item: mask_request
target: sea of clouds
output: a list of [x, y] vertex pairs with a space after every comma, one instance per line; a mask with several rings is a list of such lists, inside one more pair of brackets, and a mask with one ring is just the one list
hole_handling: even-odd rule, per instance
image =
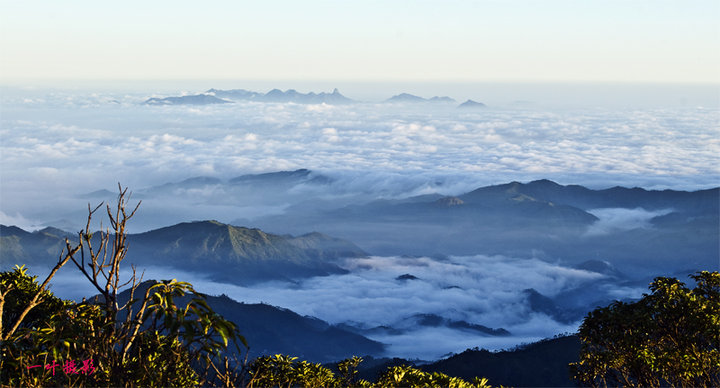
[[[227, 179], [243, 174], [307, 168], [335, 178], [330, 194], [337, 196], [364, 193], [371, 197], [404, 197], [434, 192], [457, 195], [483, 185], [546, 178], [566, 184], [583, 184], [593, 188], [621, 185], [649, 188], [697, 189], [715, 186], [720, 179], [720, 133], [717, 108], [698, 107], [652, 108], [555, 108], [529, 104], [510, 104], [473, 111], [458, 110], [455, 105], [414, 105], [363, 103], [343, 106], [245, 102], [205, 106], [142, 106], [147, 94], [127, 94], [26, 90], [2, 95], [0, 159], [0, 222], [34, 228], [52, 221], [77, 218], [73, 210], [86, 208], [87, 198], [81, 195], [101, 189], [116, 190], [118, 181], [135, 191], [196, 176], [209, 176]], [[216, 219], [227, 222], [258, 215], [254, 204], [231, 203], [201, 200], [213, 194], [207, 190], [190, 194], [176, 207], [170, 206], [172, 198], [147, 199], [143, 206], [145, 213], [176, 213], [197, 203], [202, 210], [188, 215], [187, 219]], [[266, 210], [278, 213], [292, 202], [276, 200]]]
[[[169, 273], [178, 280], [191, 282], [198, 291], [213, 295], [224, 294], [236, 300], [248, 303], [263, 303], [287, 308], [300, 314], [320, 318], [332, 324], [346, 324], [367, 329], [383, 326], [403, 330], [399, 332], [376, 332], [365, 335], [388, 345], [386, 356], [427, 359], [435, 359], [473, 347], [497, 350], [535, 341], [562, 333], [575, 332], [580, 322], [559, 322], [546, 314], [532, 310], [524, 291], [531, 288], [548, 297], [556, 297], [562, 293], [585, 287], [597, 288], [593, 298], [611, 297], [625, 299], [638, 298], [646, 289], [644, 285], [619, 287], [605, 275], [538, 260], [478, 255], [439, 259], [424, 257], [372, 257], [347, 260], [343, 265], [350, 273], [304, 279], [293, 283], [271, 282], [248, 286], [214, 282], [195, 273], [157, 267], [145, 268], [145, 279], [166, 279]], [[90, 284], [79, 279], [79, 271], [70, 265], [59, 272], [52, 284], [52, 290], [63, 297], [78, 299], [95, 293]], [[447, 319], [495, 328], [504, 328], [511, 333], [507, 336], [493, 336], [465, 329], [419, 326], [410, 318], [418, 314], [434, 314]], [[417, 277], [412, 280], [402, 280], [397, 277], [408, 274]], [[586, 300], [588, 309], [594, 308], [595, 299]], [[125, 278], [130, 275], [127, 269], [121, 274]]]
[[[549, 107], [541, 104], [501, 104], [474, 111], [457, 110], [456, 105], [409, 105], [369, 102], [343, 106], [245, 102], [206, 106], [146, 106], [141, 103], [151, 95], [142, 93], [18, 90], [0, 95], [0, 223], [33, 230], [50, 224], [73, 231], [83, 227], [88, 203], [102, 198], [87, 194], [103, 188], [115, 192], [118, 182], [130, 187], [144, 203], [129, 229], [132, 233], [184, 221], [214, 219], [224, 222], [283, 213], [289, 206], [302, 206], [304, 197], [326, 198], [335, 204], [436, 193], [460, 194], [484, 185], [547, 178], [563, 184], [581, 184], [595, 189], [617, 185], [688, 190], [715, 187], [720, 180], [720, 145], [719, 108], [692, 106]], [[240, 301], [270, 303], [335, 323], [347, 323], [366, 328], [383, 325], [401, 325], [412, 314], [431, 314], [511, 331], [511, 337], [494, 337], [450, 328], [411, 327], [403, 334], [375, 333], [373, 338], [389, 345], [389, 356], [431, 358], [477, 346], [494, 350], [576, 329], [578, 323], [561, 323], [544, 314], [531, 311], [522, 290], [531, 288], [549, 297], [602, 280], [603, 275], [538, 260], [502, 257], [472, 256], [443, 259], [386, 257], [347, 260], [348, 274], [306, 279], [295, 284], [269, 283], [247, 287], [215, 283], [198, 275], [174, 271], [172, 276], [195, 284], [201, 292], [227, 295]], [[197, 176], [209, 176], [227, 180], [240, 175], [307, 168], [332, 179], [327, 185], [302, 185], [282, 193], [238, 191], [222, 184], [174, 190], [154, 197], [152, 187]], [[601, 219], [587, 233], [596, 234], [647, 226], [648, 219], [663, 213], [634, 209], [598, 209], [590, 211]], [[52, 283], [61, 296], [76, 298], [94, 293], [72, 268], [65, 268]], [[597, 292], [616, 298], [635, 298], [644, 288], [615, 284]], [[149, 268], [145, 279], [167, 279], [168, 269]], [[402, 274], [412, 274], [417, 280], [396, 280]]]

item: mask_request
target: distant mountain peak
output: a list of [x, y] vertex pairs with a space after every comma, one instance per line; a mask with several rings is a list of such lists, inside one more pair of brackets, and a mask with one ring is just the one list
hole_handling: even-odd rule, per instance
[[539, 180], [532, 181], [527, 184], [527, 185], [532, 186], [532, 185], [548, 187], [561, 187], [563, 186], [551, 180], [547, 179], [541, 179]]
[[418, 280], [419, 278], [411, 274], [406, 274], [408, 273], [401, 275], [396, 277], [395, 280], [401, 281]]
[[198, 94], [196, 95], [191, 95], [175, 97], [157, 98], [150, 98], [143, 103], [146, 105], [199, 105], [222, 104], [232, 103], [232, 101], [227, 101], [210, 94]]
[[397, 102], [404, 103], [454, 103], [455, 100], [447, 96], [435, 96], [429, 99], [424, 98], [419, 96], [407, 93], [402, 93], [397, 95], [393, 96], [385, 101], [386, 102], [393, 103]]
[[483, 108], [487, 106], [483, 103], [477, 102], [473, 100], [469, 99], [468, 100], [458, 106], [458, 108], [466, 109], [470, 109]]
[[270, 234], [258, 229], [230, 225], [214, 220], [205, 220], [182, 223], [129, 236], [134, 252], [141, 261], [135, 264], [148, 264], [157, 265], [157, 259], [175, 267], [209, 273], [215, 280], [250, 283], [268, 280], [284, 280], [346, 272], [333, 262], [337, 259], [351, 257], [363, 257], [368, 255], [351, 242], [320, 234], [308, 235], [297, 237]]
[[429, 99], [430, 102], [449, 103], [454, 103], [457, 101], [456, 100], [448, 96], [435, 96]]
[[617, 278], [623, 278], [626, 276], [609, 262], [604, 260], [589, 260], [579, 264], [575, 266], [575, 268], [593, 272], [598, 273], [612, 277]]
[[402, 93], [397, 95], [395, 95], [385, 101], [388, 102], [425, 102], [428, 101], [424, 98], [414, 95], [407, 93]]
[[35, 232], [36, 233], [44, 234], [52, 236], [62, 237], [71, 236], [74, 234], [55, 227], [53, 227], [49, 226]]

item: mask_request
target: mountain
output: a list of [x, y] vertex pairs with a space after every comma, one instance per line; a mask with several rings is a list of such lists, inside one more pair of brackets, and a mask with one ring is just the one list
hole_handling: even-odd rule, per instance
[[[346, 272], [336, 264], [336, 260], [348, 257], [363, 257], [367, 254], [350, 242], [316, 233], [295, 237], [269, 234], [257, 229], [242, 228], [211, 221], [203, 221], [179, 224], [138, 234], [128, 234], [129, 253], [125, 264], [135, 264], [139, 266], [163, 266], [205, 274], [217, 281], [238, 284], [248, 284], [270, 280], [287, 280]], [[0, 226], [0, 266], [9, 268], [16, 264], [28, 263], [47, 264], [53, 263], [64, 246], [64, 235], [51, 229], [30, 233], [15, 227]]]
[[28, 232], [20, 228], [13, 226], [0, 225], [0, 266], [7, 270], [16, 264], [35, 263], [39, 260], [45, 261], [49, 264], [54, 265], [65, 245], [64, 240], [66, 237], [72, 239], [77, 238], [71, 233], [50, 227], [34, 232]]
[[625, 275], [618, 270], [610, 263], [606, 261], [596, 260], [589, 260], [575, 266], [575, 268], [593, 272], [600, 273], [614, 279], [622, 279], [626, 277]]
[[364, 204], [352, 205], [334, 210], [327, 214], [330, 219], [334, 216], [350, 220], [394, 221], [399, 222], [420, 222], [443, 223], [447, 221], [493, 223], [497, 226], [522, 224], [527, 226], [532, 224], [574, 226], [589, 225], [597, 221], [597, 217], [580, 208], [570, 205], [549, 201], [541, 197], [534, 197], [523, 192], [521, 183], [515, 182], [509, 184], [485, 187], [457, 196], [426, 195], [397, 200], [377, 200]]
[[536, 290], [531, 288], [523, 290], [523, 294], [525, 297], [528, 305], [533, 312], [543, 313], [557, 321], [568, 324], [572, 323], [580, 319], [585, 312], [584, 310], [578, 314], [571, 310], [561, 308], [550, 298], [541, 294]]
[[[204, 295], [206, 302], [211, 309], [226, 319], [235, 323], [241, 334], [247, 341], [249, 348], [249, 359], [265, 355], [286, 354], [313, 362], [333, 362], [359, 354], [377, 355], [383, 353], [384, 345], [356, 333], [351, 332], [314, 317], [300, 315], [290, 310], [262, 303], [245, 303], [236, 301], [223, 294], [219, 296]], [[136, 295], [142, 295], [155, 281], [148, 280], [139, 285]], [[130, 290], [124, 290], [117, 298], [121, 305], [129, 299]], [[175, 298], [175, 303], [180, 307], [190, 301], [188, 297]]]
[[512, 333], [503, 328], [491, 328], [483, 325], [471, 323], [463, 320], [456, 320], [450, 319], [434, 314], [422, 314], [418, 313], [401, 319], [389, 325], [376, 326], [367, 328], [360, 325], [355, 325], [351, 323], [344, 323], [337, 326], [346, 330], [363, 335], [371, 336], [374, 335], [390, 335], [394, 336], [405, 335], [410, 335], [419, 328], [444, 328], [458, 330], [474, 335], [481, 334], [487, 336], [508, 336]]
[[251, 304], [239, 303], [223, 295], [218, 297], [209, 296], [205, 298], [213, 310], [227, 319], [236, 323], [241, 333], [246, 339], [250, 347], [250, 358], [264, 355], [285, 354], [314, 362], [331, 362], [361, 354], [377, 355], [383, 352], [384, 346], [380, 343], [313, 317], [302, 316], [289, 310], [264, 304]]
[[208, 94], [213, 95], [220, 98], [225, 98], [233, 100], [250, 100], [259, 99], [263, 94], [261, 93], [250, 91], [244, 89], [240, 89], [222, 90], [211, 88], [204, 93]]
[[[717, 268], [720, 227], [720, 188], [694, 191], [658, 190], [618, 187], [597, 190], [577, 185], [563, 185], [547, 180], [537, 180], [526, 183], [515, 182], [481, 187], [465, 193], [449, 196], [433, 194], [401, 199], [386, 199], [329, 206], [325, 200], [313, 202], [312, 198], [297, 206], [288, 207], [282, 215], [257, 218], [250, 222], [253, 226], [285, 233], [295, 233], [310, 229], [347, 239], [375, 255], [432, 255], [437, 253], [451, 255], [503, 255], [513, 257], [559, 259], [574, 265], [593, 260], [604, 261], [627, 274], [653, 267], [659, 273], [677, 269], [677, 263], [685, 263], [684, 269], [693, 268], [697, 270]], [[641, 221], [630, 222], [637, 216]]]
[[444, 103], [453, 103], [456, 101], [449, 97], [445, 96], [441, 97], [435, 96], [429, 99], [406, 93], [401, 93], [401, 94], [393, 96], [385, 101], [387, 103]]
[[156, 98], [150, 98], [143, 103], [146, 105], [199, 105], [220, 104], [233, 103], [230, 101], [224, 100], [208, 94], [199, 94], [197, 95], [192, 95], [176, 97]]
[[429, 102], [438, 103], [454, 103], [457, 101], [456, 100], [450, 97], [446, 96], [441, 96], [443, 97], [438, 96], [434, 96], [428, 100]]
[[717, 214], [720, 210], [720, 188], [701, 190], [691, 192], [671, 190], [648, 190], [636, 187], [628, 188], [618, 186], [600, 190], [594, 190], [578, 185], [562, 185], [546, 179], [542, 179], [523, 184], [515, 182], [497, 187], [542, 199], [550, 202], [561, 203], [583, 209], [612, 208], [642, 208], [648, 210], [673, 209], [695, 215]]
[[299, 184], [327, 184], [333, 181], [324, 175], [318, 174], [306, 169], [299, 169], [292, 171], [284, 171], [268, 173], [243, 175], [231, 179], [227, 182], [234, 185], [269, 186], [293, 186]]
[[416, 314], [392, 326], [393, 328], [412, 327], [410, 328], [425, 327], [444, 327], [456, 329], [460, 329], [477, 334], [480, 333], [490, 336], [507, 336], [511, 334], [504, 328], [495, 329], [482, 325], [470, 323], [465, 321], [454, 320], [445, 318], [435, 314]]
[[486, 350], [470, 349], [446, 359], [419, 367], [427, 372], [439, 372], [465, 379], [471, 379], [475, 377], [486, 377], [493, 386], [509, 386], [524, 387], [528, 386], [545, 387], [563, 387], [576, 386], [571, 378], [568, 363], [579, 361], [580, 342], [577, 336], [565, 336], [545, 340], [523, 346], [517, 349], [497, 352], [491, 352]]
[[458, 106], [458, 108], [465, 109], [470, 109], [485, 108], [486, 106], [485, 104], [481, 103], [468, 99], [468, 100]]
[[278, 102], [289, 102], [307, 104], [326, 104], [337, 105], [354, 103], [354, 100], [348, 98], [341, 94], [336, 87], [331, 94], [326, 92], [316, 93], [312, 92], [306, 93], [300, 93], [293, 89], [289, 89], [284, 92], [278, 89], [274, 89], [265, 94], [250, 91], [242, 89], [223, 90], [215, 89], [209, 89], [206, 93], [222, 98], [225, 98], [237, 101]]
[[414, 95], [406, 93], [401, 93], [401, 94], [393, 96], [390, 98], [386, 100], [386, 102], [391, 103], [400, 102], [404, 103], [408, 102], [411, 103], [424, 102], [428, 101], [424, 98]]
[[[215, 177], [199, 176], [190, 178], [177, 182], [171, 182], [138, 190], [134, 194], [135, 198], [139, 199], [151, 197], [158, 198], [168, 196], [174, 199], [186, 197], [196, 203], [203, 200], [216, 204], [223, 203], [250, 204], [254, 206], [265, 203], [272, 199], [277, 199], [276, 202], [285, 203], [289, 195], [289, 191], [298, 186], [324, 186], [334, 182], [331, 178], [316, 172], [304, 168], [292, 171], [284, 171], [256, 174], [247, 174], [224, 180]], [[93, 193], [84, 195], [89, 199], [111, 199], [118, 195], [105, 190], [100, 190]]]
[[486, 377], [492, 386], [536, 387], [571, 387], [576, 385], [570, 377], [569, 363], [578, 361], [580, 349], [580, 340], [576, 335], [547, 339], [521, 346], [514, 349], [494, 352], [483, 349], [474, 348], [438, 361], [430, 362], [397, 358], [385, 358], [365, 357], [358, 369], [358, 377], [372, 382], [390, 366], [411, 365], [428, 372], [438, 372], [468, 380], [478, 377]]
[[180, 269], [194, 269], [210, 274], [214, 280], [236, 284], [247, 284], [269, 280], [288, 280], [313, 276], [319, 276], [346, 272], [333, 261], [346, 257], [362, 257], [367, 254], [351, 243], [319, 234], [304, 235], [297, 237], [268, 234], [260, 230], [233, 226], [212, 221], [184, 223], [139, 234], [129, 236], [128, 240], [133, 249], [133, 256], [138, 264], [153, 265], [166, 265]]

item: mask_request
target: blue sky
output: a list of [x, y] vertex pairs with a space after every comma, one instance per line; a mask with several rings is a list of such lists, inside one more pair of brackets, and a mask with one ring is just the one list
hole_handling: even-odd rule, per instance
[[713, 83], [720, 82], [720, 41], [719, 34], [720, 6], [717, 1], [696, 0], [580, 1], [574, 0], [382, 1], [207, 1], [129, 1], [117, 2], [81, 1], [1, 1], [0, 6], [0, 82], [7, 83], [28, 79], [224, 79], [427, 81], [549, 81]]

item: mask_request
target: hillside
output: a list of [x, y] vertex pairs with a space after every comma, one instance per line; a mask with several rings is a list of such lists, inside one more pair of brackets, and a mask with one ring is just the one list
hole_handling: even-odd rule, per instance
[[[334, 260], [349, 257], [362, 257], [367, 254], [350, 242], [315, 233], [295, 237], [269, 234], [260, 230], [232, 226], [213, 221], [201, 221], [179, 224], [143, 233], [127, 235], [130, 251], [126, 264], [135, 264], [139, 266], [165, 266], [208, 275], [214, 280], [244, 285], [267, 280], [285, 280], [344, 272]], [[1, 226], [0, 265], [5, 269], [19, 263], [49, 264], [54, 262], [64, 246], [64, 232], [51, 229], [30, 233], [15, 227]]]
[[517, 349], [498, 352], [490, 352], [486, 350], [470, 349], [446, 359], [422, 366], [421, 369], [432, 372], [440, 372], [453, 376], [470, 379], [476, 376], [486, 377], [495, 387], [500, 385], [520, 387], [535, 386], [550, 387], [575, 386], [574, 382], [570, 378], [569, 363], [577, 361], [581, 343], [576, 335], [545, 340], [523, 346]]
[[[657, 271], [717, 268], [720, 228], [720, 188], [694, 191], [658, 190], [618, 187], [596, 190], [577, 185], [563, 185], [547, 180], [538, 180], [527, 183], [514, 182], [483, 187], [453, 196], [430, 194], [409, 198], [385, 199], [347, 204], [332, 208], [324, 202], [307, 199], [301, 206], [287, 208], [285, 214], [262, 217], [250, 222], [256, 227], [286, 233], [295, 233], [309, 228], [353, 241], [365, 250], [377, 255], [470, 255], [479, 254], [560, 259], [576, 265], [590, 259], [605, 260], [628, 273], [647, 267], [650, 262]], [[686, 268], [676, 267], [681, 261]]]
[[527, 344], [514, 349], [494, 352], [482, 349], [468, 349], [463, 352], [441, 360], [431, 362], [398, 358], [386, 358], [366, 357], [359, 369], [359, 377], [369, 380], [373, 380], [390, 366], [413, 365], [427, 372], [438, 372], [468, 380], [478, 377], [486, 377], [492, 386], [531, 387], [571, 387], [576, 385], [571, 378], [568, 363], [577, 362], [580, 349], [580, 341], [576, 335], [568, 335]]
[[[261, 303], [245, 303], [234, 300], [225, 295], [216, 296], [204, 295], [209, 307], [215, 312], [237, 325], [240, 332], [247, 341], [249, 348], [249, 359], [266, 355], [285, 354], [292, 355], [311, 362], [332, 362], [359, 354], [378, 355], [384, 351], [384, 345], [360, 335], [330, 324], [318, 318], [300, 315], [288, 309]], [[141, 294], [156, 281], [149, 280], [142, 283], [135, 292]], [[124, 304], [129, 297], [129, 290], [125, 290], [119, 296], [119, 301]], [[177, 298], [175, 303], [181, 305], [190, 301], [187, 297]]]

